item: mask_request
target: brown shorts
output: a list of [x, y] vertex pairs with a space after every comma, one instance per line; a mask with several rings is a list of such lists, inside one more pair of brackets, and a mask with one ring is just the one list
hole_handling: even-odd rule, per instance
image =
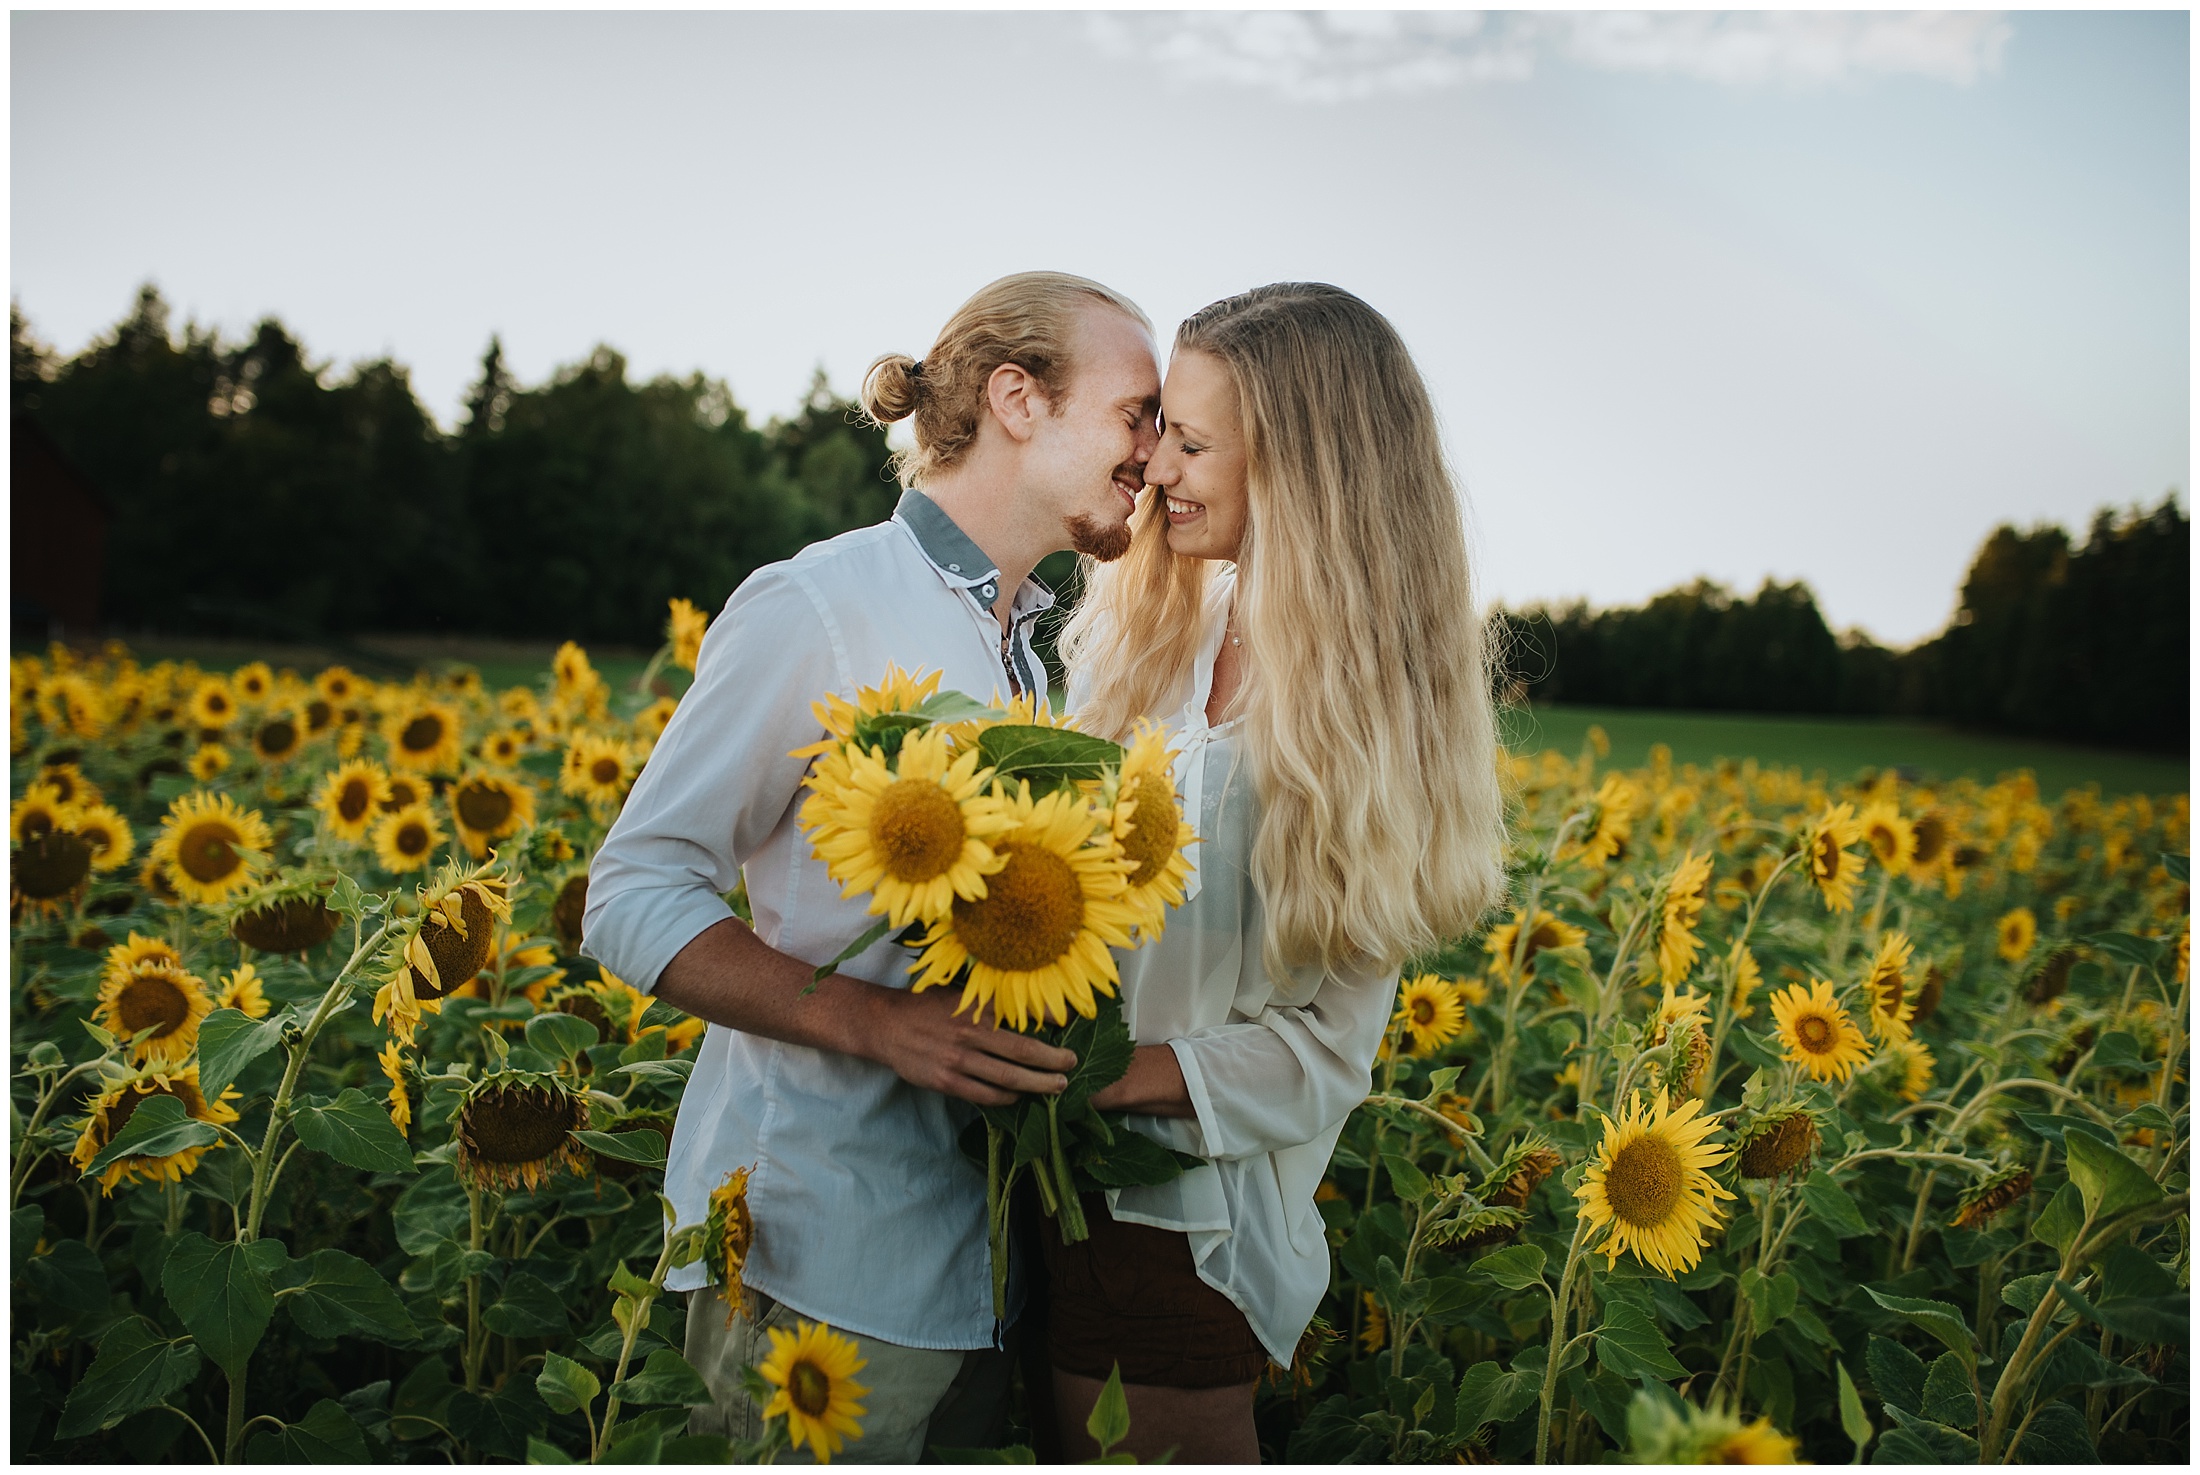
[[1186, 1233], [1118, 1222], [1109, 1215], [1104, 1196], [1094, 1194], [1082, 1199], [1091, 1237], [1075, 1245], [1063, 1245], [1054, 1219], [1045, 1220], [1041, 1236], [1049, 1280], [1048, 1351], [1051, 1364], [1065, 1372], [1104, 1381], [1118, 1364], [1124, 1384], [1192, 1389], [1236, 1386], [1257, 1381], [1271, 1360], [1242, 1313], [1230, 1300], [1198, 1277]]

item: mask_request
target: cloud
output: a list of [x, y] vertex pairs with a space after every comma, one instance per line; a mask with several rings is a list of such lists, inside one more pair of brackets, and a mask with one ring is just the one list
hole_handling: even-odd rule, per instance
[[1539, 63], [1553, 60], [1594, 70], [1677, 76], [1733, 86], [1819, 85], [1901, 74], [1965, 86], [1997, 69], [2013, 28], [2000, 13], [1607, 12], [1589, 13], [1306, 11], [1114, 13], [1090, 17], [1092, 39], [1112, 54], [1154, 65], [1186, 81], [1264, 88], [1296, 100], [1330, 102], [1530, 78]]

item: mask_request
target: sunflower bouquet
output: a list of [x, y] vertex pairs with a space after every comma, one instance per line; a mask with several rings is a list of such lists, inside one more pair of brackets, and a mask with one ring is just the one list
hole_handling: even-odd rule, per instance
[[913, 952], [914, 989], [959, 986], [963, 1009], [1073, 1051], [1079, 1059], [1062, 1094], [981, 1110], [964, 1134], [964, 1150], [986, 1167], [996, 1310], [1005, 1314], [1007, 1207], [1015, 1183], [1027, 1172], [1066, 1243], [1088, 1237], [1079, 1193], [1169, 1180], [1191, 1161], [1128, 1129], [1125, 1117], [1096, 1110], [1091, 1097], [1127, 1072], [1134, 1047], [1115, 996], [1119, 979], [1112, 948], [1130, 949], [1160, 934], [1169, 908], [1182, 901], [1193, 831], [1181, 815], [1162, 734], [1148, 726], [1126, 746], [1076, 731], [1028, 701], [994, 708], [891, 667], [879, 687], [860, 690], [856, 703], [830, 696], [814, 709], [827, 735], [794, 755], [815, 758], [800, 821], [818, 857], [850, 897], [868, 893], [876, 924], [818, 972], [819, 979], [892, 933]]

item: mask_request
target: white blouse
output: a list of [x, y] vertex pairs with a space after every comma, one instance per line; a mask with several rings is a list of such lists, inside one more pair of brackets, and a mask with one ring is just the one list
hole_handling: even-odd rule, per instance
[[[1330, 1282], [1330, 1256], [1314, 1197], [1346, 1118], [1369, 1090], [1372, 1063], [1393, 1008], [1399, 973], [1330, 974], [1299, 968], [1278, 986], [1262, 966], [1262, 906], [1250, 873], [1259, 809], [1242, 753], [1240, 720], [1209, 726], [1205, 711], [1235, 583], [1235, 567], [1225, 567], [1209, 586], [1199, 650], [1180, 705], [1168, 719], [1179, 794], [1200, 841], [1185, 903], [1169, 912], [1161, 937], [1118, 957], [1127, 1024], [1138, 1044], [1169, 1044], [1179, 1062], [1196, 1115], [1192, 1118], [1132, 1117], [1133, 1127], [1156, 1140], [1209, 1162], [1163, 1185], [1109, 1191], [1115, 1219], [1187, 1232], [1200, 1277], [1239, 1307], [1274, 1360], [1286, 1366]], [[1089, 689], [1072, 671], [1066, 705], [1074, 714]]]

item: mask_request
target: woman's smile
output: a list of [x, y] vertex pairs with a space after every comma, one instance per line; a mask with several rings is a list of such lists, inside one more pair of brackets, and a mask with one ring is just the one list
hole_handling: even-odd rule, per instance
[[1164, 493], [1165, 505], [1169, 522], [1173, 525], [1180, 526], [1187, 524], [1204, 515], [1206, 509], [1204, 504]]

